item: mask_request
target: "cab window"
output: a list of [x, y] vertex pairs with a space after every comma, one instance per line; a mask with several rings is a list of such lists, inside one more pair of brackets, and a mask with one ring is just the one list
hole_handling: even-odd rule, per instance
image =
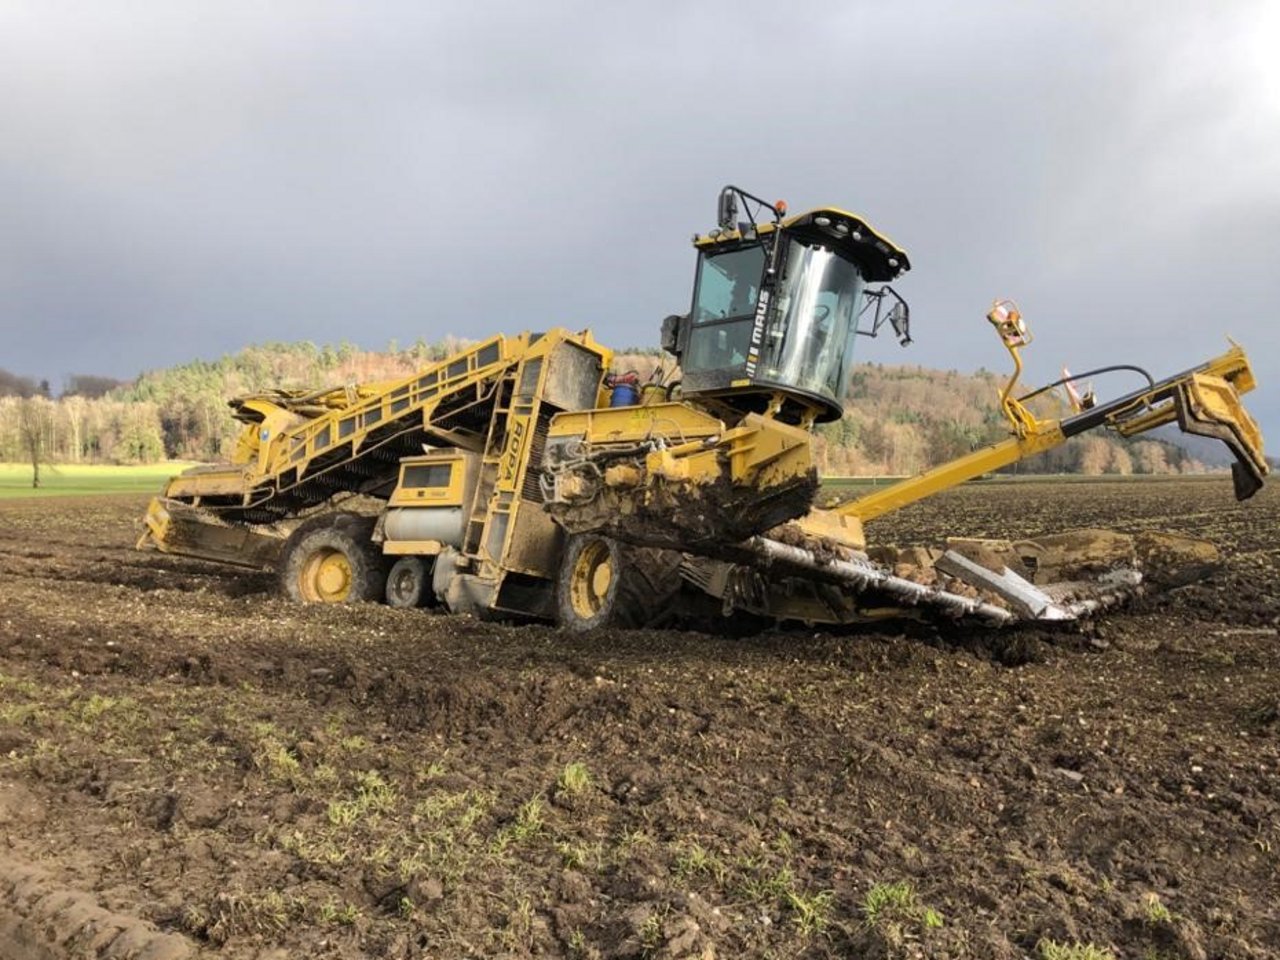
[[405, 488], [443, 488], [449, 486], [452, 470], [452, 464], [417, 464], [405, 466], [401, 486]]
[[695, 325], [735, 317], [754, 315], [765, 264], [764, 248], [759, 244], [715, 254], [704, 254], [700, 263], [693, 314]]

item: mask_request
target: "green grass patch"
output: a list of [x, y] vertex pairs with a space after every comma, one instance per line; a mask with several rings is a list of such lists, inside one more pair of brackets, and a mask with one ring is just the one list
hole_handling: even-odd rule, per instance
[[914, 887], [908, 882], [903, 881], [894, 883], [877, 883], [869, 891], [865, 898], [863, 908], [868, 924], [875, 925], [885, 916], [899, 917], [910, 916], [916, 912], [918, 905]]
[[810, 893], [788, 889], [784, 898], [793, 915], [793, 920], [803, 938], [825, 930], [834, 902], [834, 893], [830, 891]]
[[876, 488], [889, 486], [907, 478], [906, 476], [825, 476], [820, 479], [820, 486], [823, 493], [859, 494], [872, 492]]
[[32, 471], [30, 464], [0, 463], [0, 499], [82, 495], [159, 493], [167, 479], [195, 464], [182, 461], [165, 461], [160, 463], [128, 466], [95, 464], [42, 465], [40, 471], [40, 487], [32, 489]]
[[1037, 948], [1040, 960], [1116, 960], [1115, 954], [1108, 950], [1098, 947], [1091, 943], [1061, 943], [1048, 939], [1040, 940]]
[[1149, 892], [1143, 899], [1143, 907], [1148, 923], [1153, 925], [1166, 924], [1173, 922], [1172, 913], [1155, 892]]
[[574, 762], [566, 765], [557, 779], [557, 787], [560, 792], [572, 796], [578, 795], [587, 789], [592, 783], [592, 777], [586, 765], [580, 762]]
[[350, 827], [358, 823], [368, 815], [389, 811], [395, 804], [398, 798], [393, 787], [385, 781], [379, 773], [371, 770], [357, 774], [357, 788], [352, 798], [331, 800], [327, 807], [327, 817], [330, 823], [338, 827]]
[[867, 927], [877, 929], [890, 943], [898, 943], [904, 940], [909, 931], [917, 932], [939, 929], [945, 925], [945, 919], [939, 911], [920, 902], [917, 892], [912, 884], [906, 880], [892, 883], [877, 883], [868, 891], [862, 907]]
[[727, 876], [727, 868], [720, 858], [697, 842], [690, 842], [682, 846], [676, 857], [674, 865], [677, 876], [687, 881], [698, 876], [710, 877], [716, 884], [723, 884]]

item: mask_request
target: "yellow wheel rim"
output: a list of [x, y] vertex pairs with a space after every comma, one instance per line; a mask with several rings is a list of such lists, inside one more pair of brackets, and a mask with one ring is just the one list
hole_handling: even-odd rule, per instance
[[591, 619], [599, 614], [604, 607], [614, 576], [608, 544], [602, 540], [592, 540], [578, 555], [570, 572], [570, 601], [575, 614], [585, 620]]
[[309, 602], [332, 603], [342, 603], [350, 596], [353, 574], [349, 560], [342, 552], [334, 549], [317, 550], [303, 565], [299, 573], [300, 594]]

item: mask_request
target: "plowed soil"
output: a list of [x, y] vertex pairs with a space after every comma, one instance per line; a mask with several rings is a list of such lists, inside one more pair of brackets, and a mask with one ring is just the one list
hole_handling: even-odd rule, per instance
[[974, 484], [873, 526], [872, 538], [907, 543], [954, 535], [1033, 535], [1087, 525], [1171, 530], [1214, 539], [1228, 559], [1218, 575], [1071, 632], [885, 626], [837, 636], [797, 630], [733, 640], [690, 633], [640, 632], [581, 638], [548, 627], [499, 625], [384, 607], [300, 608], [279, 597], [270, 577], [132, 549], [143, 501], [130, 497], [5, 502], [0, 508], [0, 878], [0, 919], [19, 917], [26, 956], [393, 957], [1037, 957], [1076, 943], [1127, 958], [1275, 957], [1280, 949], [1280, 588], [1280, 496], [1274, 487], [1238, 506], [1226, 478], [1156, 483]]

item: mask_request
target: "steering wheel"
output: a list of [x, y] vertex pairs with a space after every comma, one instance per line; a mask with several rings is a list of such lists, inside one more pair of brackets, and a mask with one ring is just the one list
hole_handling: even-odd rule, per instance
[[814, 320], [818, 322], [824, 322], [829, 316], [831, 311], [829, 306], [822, 304], [820, 304], [815, 307], [814, 314]]

